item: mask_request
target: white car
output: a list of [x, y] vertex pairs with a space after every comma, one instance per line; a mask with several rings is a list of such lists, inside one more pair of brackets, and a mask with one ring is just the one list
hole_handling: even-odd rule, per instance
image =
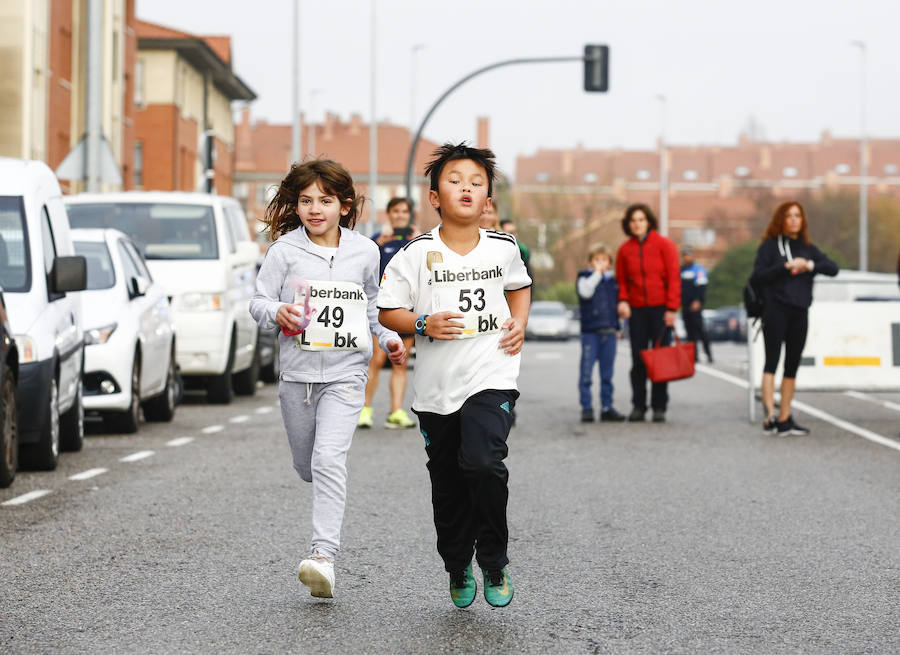
[[60, 450], [81, 450], [83, 443], [83, 414], [81, 377], [83, 366], [84, 343], [81, 320], [81, 304], [78, 291], [85, 289], [85, 259], [74, 255], [67, 216], [58, 182], [52, 171], [42, 162], [0, 158], [0, 285], [3, 289], [9, 321], [18, 349], [19, 375], [17, 394], [19, 409], [19, 441], [22, 458], [39, 469], [55, 469]]
[[176, 357], [186, 386], [206, 388], [208, 400], [217, 403], [230, 403], [234, 393], [249, 395], [255, 393], [260, 367], [260, 356], [257, 342], [258, 326], [249, 313], [249, 301], [255, 290], [255, 263], [259, 255], [258, 247], [251, 237], [245, 216], [238, 202], [233, 198], [198, 193], [133, 191], [113, 194], [83, 194], [67, 197], [66, 202], [72, 227], [115, 228], [127, 234], [139, 248], [153, 276], [163, 287], [170, 300], [177, 332]]
[[531, 304], [525, 334], [526, 339], [547, 339], [568, 340], [571, 330], [570, 325], [572, 314], [561, 301], [536, 301]]
[[81, 294], [86, 347], [83, 381], [83, 400], [86, 413], [102, 415], [105, 424], [114, 432], [133, 433], [137, 431], [142, 407], [147, 421], [170, 421], [174, 417], [176, 402], [175, 330], [168, 300], [160, 284], [154, 281], [134, 243], [122, 232], [112, 229], [73, 229], [71, 233], [76, 254], [86, 257], [87, 266], [87, 290]]

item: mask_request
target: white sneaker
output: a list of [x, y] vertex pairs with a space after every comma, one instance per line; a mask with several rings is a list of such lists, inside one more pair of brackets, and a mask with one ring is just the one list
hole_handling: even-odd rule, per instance
[[301, 562], [299, 568], [299, 580], [309, 588], [312, 596], [324, 598], [332, 598], [335, 581], [334, 564], [332, 559], [327, 557], [319, 551], [315, 551], [312, 555]]

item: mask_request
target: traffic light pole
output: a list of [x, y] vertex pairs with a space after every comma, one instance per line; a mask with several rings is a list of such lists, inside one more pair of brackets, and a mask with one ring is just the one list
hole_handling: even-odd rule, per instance
[[444, 100], [454, 91], [466, 82], [479, 75], [488, 71], [505, 66], [522, 64], [549, 63], [580, 61], [588, 62], [592, 59], [587, 56], [570, 56], [564, 57], [519, 58], [497, 62], [479, 69], [462, 78], [446, 90], [433, 104], [423, 118], [411, 143], [406, 170], [406, 196], [411, 204], [411, 222], [414, 218], [414, 202], [412, 195], [413, 161], [417, 146], [425, 127], [432, 115]]

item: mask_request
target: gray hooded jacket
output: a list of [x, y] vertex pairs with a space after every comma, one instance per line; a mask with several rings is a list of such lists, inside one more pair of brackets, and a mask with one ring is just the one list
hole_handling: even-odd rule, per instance
[[[310, 280], [327, 280], [353, 282], [361, 285], [368, 299], [367, 314], [370, 331], [376, 335], [382, 348], [387, 352], [387, 342], [400, 339], [399, 335], [379, 324], [376, 303], [379, 284], [379, 248], [373, 241], [357, 232], [341, 227], [339, 245], [336, 253], [330, 261], [309, 249], [310, 243], [306, 230], [302, 226], [277, 239], [269, 248], [257, 277], [256, 291], [249, 305], [250, 313], [262, 329], [274, 329], [279, 326], [275, 320], [276, 311], [284, 304], [293, 303], [295, 290], [288, 282], [294, 277]], [[311, 351], [299, 349], [292, 337], [287, 337], [279, 330], [281, 380], [295, 382], [335, 382], [366, 373], [372, 352], [372, 341], [369, 335], [366, 348], [359, 350]]]

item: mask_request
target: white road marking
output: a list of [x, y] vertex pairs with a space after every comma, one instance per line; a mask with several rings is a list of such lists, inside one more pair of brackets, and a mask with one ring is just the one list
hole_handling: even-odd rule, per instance
[[562, 353], [556, 352], [537, 352], [533, 357], [538, 360], [558, 360], [562, 358]]
[[213, 426], [208, 426], [202, 429], [200, 433], [207, 434], [213, 434], [221, 431], [225, 429], [223, 425], [211, 425]]
[[248, 421], [250, 417], [246, 415], [238, 415], [229, 419], [229, 422], [237, 424], [244, 423]]
[[172, 447], [176, 447], [185, 445], [193, 441], [195, 438], [188, 436], [176, 438], [167, 442], [167, 446]]
[[856, 391], [846, 391], [845, 394], [850, 397], [875, 403], [892, 410], [900, 412], [900, 404], [878, 398]]
[[69, 480], [77, 481], [86, 480], [108, 472], [108, 469], [104, 468], [93, 468], [71, 476], [70, 475]]
[[256, 408], [255, 413], [260, 414], [265, 414], [269, 413], [273, 411], [273, 407], [269, 406], [263, 406], [263, 407]]
[[147, 451], [139, 451], [137, 452], [122, 458], [118, 461], [125, 462], [133, 462], [153, 456], [155, 451]]
[[[875, 443], [900, 451], [900, 443], [832, 415], [816, 408], [804, 402], [795, 399], [792, 404], [793, 407], [807, 414], [862, 437]], [[745, 389], [748, 387], [748, 381], [717, 370], [704, 365], [697, 364], [695, 369], [710, 376], [718, 378]]]
[[7, 506], [23, 504], [35, 499], [42, 497], [51, 493], [51, 490], [41, 489], [37, 490], [34, 490], [8, 500], [0, 504]]

